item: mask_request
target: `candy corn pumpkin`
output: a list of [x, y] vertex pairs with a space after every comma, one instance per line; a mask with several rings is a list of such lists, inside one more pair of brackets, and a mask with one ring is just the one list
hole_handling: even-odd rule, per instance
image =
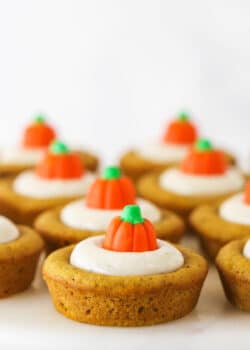
[[244, 195], [244, 199], [245, 203], [250, 205], [250, 180], [246, 183]]
[[34, 122], [25, 129], [22, 143], [25, 148], [35, 148], [46, 147], [56, 138], [56, 134], [54, 130], [51, 126], [47, 124], [43, 116], [40, 115], [35, 118]]
[[136, 199], [135, 196], [135, 188], [131, 180], [127, 177], [121, 175], [121, 170], [117, 167], [107, 167], [104, 171], [101, 178], [96, 179], [90, 188], [87, 194], [86, 199], [86, 203], [87, 207], [91, 208], [100, 209], [122, 209], [125, 205], [130, 204], [134, 204]]
[[36, 170], [37, 175], [43, 178], [48, 179], [73, 179], [80, 178], [84, 173], [84, 167], [82, 162], [78, 154], [69, 150], [69, 148], [63, 143], [59, 141], [54, 141], [50, 146], [48, 151], [45, 155], [41, 162], [37, 165]]
[[176, 120], [174, 120], [168, 125], [167, 129], [163, 138], [163, 141], [167, 143], [178, 144], [191, 144], [196, 140], [197, 136], [197, 132], [196, 128], [190, 120], [189, 121], [189, 116], [185, 113], [180, 113]]
[[103, 245], [103, 248], [110, 250], [124, 252], [140, 252], [149, 251], [157, 249], [156, 233], [154, 227], [150, 221], [146, 219], [142, 218], [140, 208], [136, 205], [129, 205], [124, 207], [121, 217], [115, 217], [111, 222], [107, 231]]
[[224, 174], [227, 168], [227, 163], [226, 158], [223, 152], [213, 148], [212, 144], [208, 140], [204, 139], [201, 139], [196, 142], [194, 146], [190, 151], [187, 156], [183, 161], [180, 166], [182, 171], [187, 174], [204, 175], [219, 175]]

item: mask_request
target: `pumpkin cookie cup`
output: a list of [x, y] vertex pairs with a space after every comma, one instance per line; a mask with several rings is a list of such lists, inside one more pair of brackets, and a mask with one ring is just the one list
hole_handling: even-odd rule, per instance
[[[191, 121], [187, 113], [183, 112], [168, 124], [161, 141], [155, 144], [148, 145], [146, 149], [142, 148], [143, 152], [139, 149], [131, 149], [122, 156], [120, 160], [120, 166], [124, 173], [129, 176], [135, 181], [137, 181], [141, 177], [146, 174], [153, 171], [159, 171], [176, 166], [183, 160], [189, 149], [196, 140], [198, 135], [196, 126]], [[233, 166], [236, 162], [234, 156], [228, 152], [224, 152], [227, 162]]]
[[[43, 276], [48, 286], [55, 308], [66, 317], [81, 322], [109, 326], [142, 326], [171, 321], [184, 316], [192, 311], [198, 300], [204, 279], [207, 273], [207, 263], [202, 257], [186, 248], [171, 246], [171, 250], [175, 250], [181, 257], [182, 261], [175, 271], [140, 275], [126, 274], [128, 265], [123, 266], [126, 275], [113, 274], [90, 272], [89, 270], [72, 265], [73, 254], [76, 260], [77, 249], [83, 244], [91, 244], [92, 237], [74, 246], [70, 246], [58, 250], [51, 254], [46, 260], [43, 267]], [[132, 251], [134, 256], [157, 252], [157, 244], [162, 241], [156, 241], [155, 234], [152, 224], [147, 220], [142, 221], [139, 215], [134, 222], [135, 216], [128, 213], [128, 208], [137, 206], [127, 206], [125, 210], [129, 216], [115, 217], [109, 227], [106, 238], [100, 237], [93, 238], [101, 240], [103, 248], [94, 248], [108, 254], [127, 254]], [[113, 267], [117, 269], [117, 263]], [[84, 258], [84, 254], [79, 255]], [[134, 265], [138, 269], [138, 264]], [[142, 264], [144, 269], [146, 264]], [[132, 238], [132, 242], [128, 237]]]
[[[171, 181], [176, 180], [176, 175], [183, 177], [187, 181], [196, 181], [196, 179], [203, 181], [204, 178], [208, 183], [210, 175], [211, 179], [215, 176], [219, 178], [222, 175], [226, 174], [228, 170], [233, 169], [228, 166], [223, 152], [213, 149], [211, 143], [206, 140], [202, 139], [197, 141], [179, 167], [168, 169], [162, 172], [152, 172], [144, 176], [138, 180], [137, 185], [138, 192], [142, 197], [151, 201], [162, 208], [172, 210], [176, 212], [186, 219], [187, 219], [193, 209], [200, 205], [207, 204], [218, 204], [226, 198], [240, 190], [244, 183], [244, 179], [239, 173], [236, 177], [240, 177], [240, 183], [238, 187], [223, 193], [216, 193], [210, 185], [211, 189], [214, 193], [210, 194], [207, 191], [201, 194], [195, 191], [195, 182], [185, 188], [185, 191], [188, 190], [189, 194], [178, 192], [169, 187], [170, 181], [169, 182], [168, 187], [162, 187], [160, 180], [162, 177], [171, 173]], [[180, 185], [183, 186], [183, 181], [178, 180]], [[176, 173], [175, 177], [172, 173]]]
[[[23, 172], [16, 177], [10, 177], [0, 180], [0, 213], [6, 216], [19, 224], [32, 225], [37, 215], [48, 209], [62, 205], [79, 198], [83, 195], [83, 190], [79, 191], [79, 195], [74, 188], [74, 194], [67, 193], [64, 197], [63, 195], [64, 185], [66, 189], [68, 183], [72, 182], [83, 181], [92, 182], [91, 174], [85, 174], [85, 170], [78, 154], [69, 150], [66, 145], [58, 141], [54, 141], [50, 147], [49, 151], [45, 155], [34, 171]], [[42, 186], [44, 191], [44, 182], [49, 183], [52, 191], [52, 185], [59, 186], [56, 182], [60, 182], [61, 191], [53, 196], [49, 193], [45, 195], [35, 195], [28, 193], [30, 191], [29, 186], [33, 186], [33, 190], [37, 191], [36, 187]], [[22, 186], [22, 191], [16, 189], [16, 183], [21, 180]], [[33, 184], [26, 180], [32, 178]], [[25, 182], [25, 193], [23, 193], [23, 188]], [[35, 180], [36, 186], [34, 185]], [[85, 181], [85, 176], [87, 176]]]
[[[43, 154], [51, 143], [57, 136], [55, 129], [47, 123], [45, 119], [42, 115], [38, 115], [24, 130], [20, 144], [17, 148], [2, 150], [0, 156], [0, 177], [14, 176], [26, 170], [33, 169], [40, 160]], [[86, 151], [78, 149], [74, 151], [78, 154], [86, 169], [90, 171], [96, 171], [98, 167], [98, 158], [91, 153]]]
[[[76, 208], [82, 210], [79, 215], [84, 214], [84, 210], [90, 211], [93, 210], [93, 225], [98, 220], [98, 216], [104, 214], [108, 214], [107, 223], [110, 221], [109, 216], [114, 216], [113, 211], [118, 210], [117, 214], [121, 211], [124, 206], [128, 204], [135, 204], [137, 199], [134, 185], [130, 179], [121, 175], [119, 167], [107, 167], [104, 171], [101, 177], [96, 179], [90, 187], [86, 196], [85, 200], [79, 201], [80, 206]], [[60, 207], [46, 211], [39, 215], [35, 221], [34, 225], [37, 230], [45, 240], [49, 251], [71, 244], [76, 243], [84, 239], [98, 235], [103, 235], [106, 231], [106, 227], [95, 229], [90, 229], [86, 228], [88, 223], [84, 222], [84, 216], [81, 220], [83, 223], [83, 227], [74, 227], [62, 220], [64, 207]], [[176, 214], [166, 210], [161, 210], [149, 203], [139, 199], [140, 204], [149, 206], [148, 211], [152, 206], [152, 210], [157, 211], [159, 218], [154, 222], [157, 238], [174, 242], [178, 242], [182, 237], [185, 231], [185, 225], [182, 219]], [[68, 207], [72, 206], [69, 203]]]
[[[45, 151], [49, 145], [56, 137], [56, 133], [53, 127], [47, 123], [45, 119], [42, 115], [38, 115], [31, 124], [26, 127], [23, 133], [21, 143], [17, 149], [11, 151], [11, 153], [15, 152], [19, 153], [12, 159], [13, 155], [11, 155], [9, 150], [2, 150], [0, 161], [0, 176], [4, 177], [7, 176], [13, 176], [18, 174], [23, 171], [30, 169], [34, 167], [36, 162], [42, 155]], [[20, 153], [24, 157], [23, 161], [19, 161], [17, 162], [15, 158], [19, 156], [20, 158]]]
[[230, 303], [234, 305], [241, 310], [250, 312], [250, 260], [243, 255], [244, 247], [248, 240], [245, 239], [233, 241], [224, 246], [219, 252], [216, 258], [216, 266], [218, 270], [224, 290], [226, 296]]
[[[189, 222], [194, 232], [199, 236], [202, 245], [205, 251], [211, 259], [214, 259], [221, 247], [230, 242], [230, 241], [242, 239], [250, 236], [250, 223], [244, 223], [245, 217], [245, 210], [250, 211], [250, 182], [248, 182], [245, 188], [245, 191], [237, 194], [218, 205], [205, 205], [197, 208], [190, 214]], [[243, 207], [243, 222], [241, 219], [239, 209]]]
[[[15, 239], [4, 243], [0, 243], [0, 298], [4, 298], [27, 289], [32, 283], [35, 273], [39, 257], [44, 247], [43, 241], [35, 231], [25, 226], [17, 226], [20, 235]], [[1, 230], [1, 223], [0, 228]]]
[[[120, 158], [120, 165], [123, 172], [135, 181], [145, 174], [152, 171], [158, 171], [175, 165], [179, 163], [181, 159], [188, 149], [197, 138], [197, 131], [195, 125], [189, 120], [189, 116], [184, 112], [182, 112], [168, 124], [161, 140], [156, 143], [157, 150], [155, 158], [154, 154], [149, 157], [145, 149], [143, 153], [135, 149], [127, 152]], [[158, 159], [159, 154], [168, 152], [168, 157], [165, 156]]]

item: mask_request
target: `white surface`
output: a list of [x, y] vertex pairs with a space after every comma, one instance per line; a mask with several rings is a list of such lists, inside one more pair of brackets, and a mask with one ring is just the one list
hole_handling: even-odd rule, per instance
[[[170, 323], [150, 327], [128, 328], [121, 328], [103, 327], [81, 324], [65, 318], [54, 310], [48, 293], [44, 284], [38, 279], [33, 287], [21, 294], [0, 301], [0, 343], [5, 345], [4, 349], [20, 349], [58, 349], [62, 350], [77, 349], [111, 349], [118, 350], [138, 349], [149, 350], [153, 349], [190, 350], [209, 350], [232, 349], [249, 350], [250, 344], [249, 328], [250, 324], [250, 317], [248, 313], [241, 312], [231, 306], [225, 299], [217, 273], [214, 268], [210, 268], [209, 274], [202, 291], [198, 305], [192, 313], [182, 319]], [[196, 247], [196, 243], [189, 239], [187, 245]]]

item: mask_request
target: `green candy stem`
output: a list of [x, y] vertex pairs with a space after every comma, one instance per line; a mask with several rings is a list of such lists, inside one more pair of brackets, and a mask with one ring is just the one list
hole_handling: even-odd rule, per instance
[[40, 115], [37, 115], [34, 120], [35, 123], [40, 124], [44, 124], [45, 123], [45, 119], [44, 116]]
[[185, 122], [189, 120], [189, 115], [185, 112], [181, 112], [177, 115], [179, 116], [177, 117], [179, 121], [181, 121]]
[[119, 179], [121, 176], [121, 171], [119, 167], [114, 166], [110, 166], [105, 168], [102, 174], [102, 178], [105, 179], [109, 180], [114, 179]]
[[132, 224], [136, 224], [143, 223], [144, 221], [143, 216], [142, 218], [140, 207], [136, 205], [128, 205], [123, 208], [123, 210], [121, 216], [122, 221], [128, 222]]
[[206, 139], [201, 139], [197, 140], [195, 144], [195, 148], [200, 151], [209, 151], [213, 149], [212, 145], [210, 141]]
[[56, 140], [57, 141], [53, 141], [49, 148], [50, 152], [54, 154], [65, 154], [69, 153], [69, 149], [66, 144], [60, 141]]

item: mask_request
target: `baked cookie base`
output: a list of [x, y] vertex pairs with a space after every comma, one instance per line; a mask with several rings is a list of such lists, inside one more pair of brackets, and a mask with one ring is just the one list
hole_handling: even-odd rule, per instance
[[130, 177], [135, 181], [139, 179], [142, 176], [151, 171], [158, 171], [163, 170], [169, 167], [176, 165], [176, 163], [164, 162], [165, 163], [159, 162], [155, 162], [143, 158], [138, 154], [135, 151], [131, 150], [126, 153], [121, 157], [120, 162], [120, 166], [124, 174]]
[[71, 201], [75, 200], [83, 196], [65, 197], [61, 197], [46, 199], [41, 199], [29, 197], [19, 194], [13, 191], [13, 178], [6, 178], [1, 180], [0, 181], [0, 214], [5, 216], [9, 218], [18, 224], [32, 226], [34, 221], [38, 214], [44, 211], [57, 206], [66, 204]]
[[224, 290], [226, 296], [230, 303], [234, 305], [238, 308], [244, 311], [250, 312], [250, 260], [246, 259], [242, 254], [243, 247], [246, 242], [246, 239], [231, 242], [222, 248], [216, 258], [216, 264], [221, 280]]
[[216, 256], [219, 250], [226, 244], [231, 241], [241, 239], [248, 237], [250, 238], [250, 226], [244, 225], [239, 224], [227, 221], [220, 217], [218, 210], [218, 206], [215, 205], [213, 206], [204, 205], [197, 208], [192, 212], [189, 218], [189, 222], [192, 229], [199, 237], [203, 248], [209, 257], [213, 260]]
[[6, 243], [0, 245], [0, 298], [4, 298], [24, 290], [29, 287], [34, 277], [38, 260], [44, 245], [42, 240], [36, 232], [24, 226], [19, 226], [20, 236], [17, 240]]
[[144, 326], [171, 321], [184, 316], [193, 310], [198, 300], [204, 279], [207, 273], [207, 263], [202, 257], [188, 249], [178, 247], [184, 255], [185, 262], [183, 267], [173, 273], [143, 276], [111, 276], [92, 273], [75, 267], [69, 264], [69, 260], [73, 245], [58, 250], [50, 255], [45, 261], [43, 269], [43, 276], [48, 286], [55, 308], [66, 317], [81, 322], [99, 325], [112, 326]]
[[[75, 229], [65, 225], [60, 218], [60, 214], [62, 207], [54, 209], [45, 212], [38, 216], [35, 221], [34, 226], [36, 229], [44, 239], [47, 244], [48, 251], [52, 251], [58, 248], [66, 246], [70, 244], [76, 243], [86, 238], [98, 235], [103, 235], [106, 233], [103, 231], [95, 231]], [[167, 211], [162, 211], [161, 219], [155, 223], [155, 227], [157, 235], [157, 238], [173, 242], [177, 242], [181, 239], [185, 232], [185, 225], [182, 219], [175, 214], [171, 212]]]

